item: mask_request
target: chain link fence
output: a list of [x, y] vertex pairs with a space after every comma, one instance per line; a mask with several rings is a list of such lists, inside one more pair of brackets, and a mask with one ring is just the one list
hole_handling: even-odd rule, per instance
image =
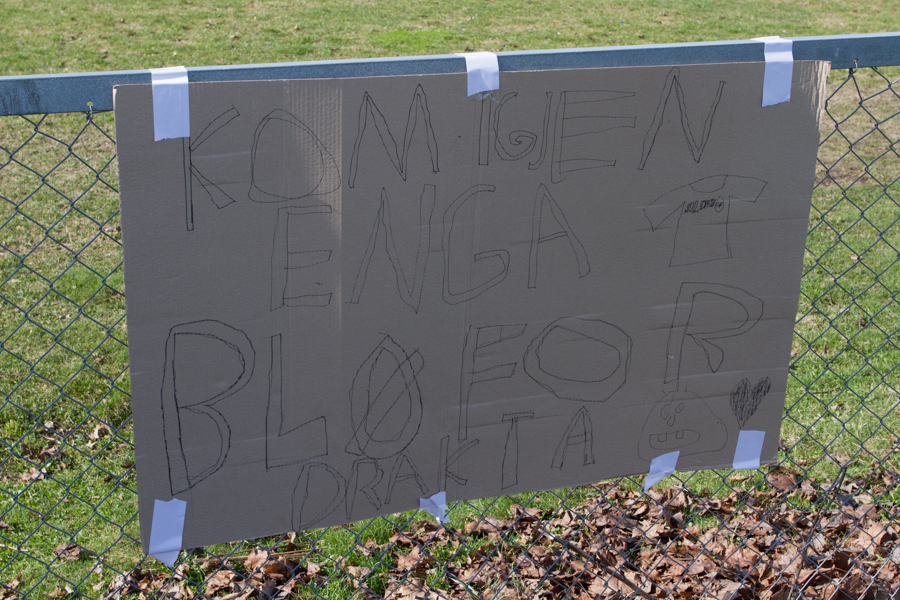
[[440, 527], [421, 511], [330, 528], [183, 552], [174, 570], [142, 555], [138, 528], [113, 120], [111, 113], [71, 113], [0, 118], [0, 546], [0, 598], [389, 598], [393, 599], [488, 598], [900, 598], [900, 472], [895, 457], [900, 429], [900, 153], [900, 97], [896, 91], [898, 68], [832, 71], [821, 142], [778, 464], [755, 472], [713, 471], [675, 474], [645, 494], [639, 478], [624, 478], [579, 488], [452, 504], [447, 526]]

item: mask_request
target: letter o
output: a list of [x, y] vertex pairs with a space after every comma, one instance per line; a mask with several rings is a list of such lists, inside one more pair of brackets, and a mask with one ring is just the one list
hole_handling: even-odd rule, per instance
[[[537, 383], [561, 399], [591, 402], [604, 402], [617, 392], [625, 383], [630, 361], [632, 341], [626, 332], [615, 326], [602, 320], [569, 317], [559, 319], [549, 324], [528, 346], [523, 361], [525, 372]], [[608, 375], [597, 379], [577, 380], [558, 376], [542, 368], [539, 352], [549, 335], [556, 329], [561, 329], [573, 334], [610, 346], [618, 353], [619, 363], [616, 369]]]

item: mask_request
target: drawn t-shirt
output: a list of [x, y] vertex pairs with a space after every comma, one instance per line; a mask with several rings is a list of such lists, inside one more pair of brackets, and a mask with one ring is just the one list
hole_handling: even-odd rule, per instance
[[676, 229], [673, 251], [669, 266], [689, 265], [723, 259], [732, 258], [728, 237], [728, 219], [731, 202], [735, 200], [755, 202], [761, 194], [767, 182], [755, 178], [729, 175], [719, 175], [703, 178], [675, 189], [661, 196], [645, 209], [644, 213], [654, 232], [667, 221], [671, 225], [674, 221]]

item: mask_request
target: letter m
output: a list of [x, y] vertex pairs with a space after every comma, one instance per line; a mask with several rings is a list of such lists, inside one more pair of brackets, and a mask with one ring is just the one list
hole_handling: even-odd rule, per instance
[[384, 117], [369, 94], [365, 92], [359, 111], [358, 132], [351, 159], [348, 183], [350, 187], [354, 187], [358, 166], [361, 143], [367, 127], [371, 123], [377, 132], [380, 140], [394, 167], [405, 182], [407, 178], [407, 164], [414, 131], [421, 120], [425, 129], [427, 142], [434, 173], [438, 173], [438, 149], [425, 94], [422, 86], [418, 85], [415, 90], [409, 110], [402, 148], [398, 149], [397, 144]]

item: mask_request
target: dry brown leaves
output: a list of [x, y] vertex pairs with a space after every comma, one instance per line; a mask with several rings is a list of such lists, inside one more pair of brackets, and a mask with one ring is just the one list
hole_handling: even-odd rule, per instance
[[68, 543], [64, 542], [56, 546], [53, 552], [56, 557], [65, 561], [76, 561], [81, 555], [82, 549], [77, 543]]
[[23, 575], [20, 573], [12, 577], [12, 581], [0, 584], [0, 600], [11, 600], [15, 598], [19, 598], [20, 594], [16, 591], [22, 581]]
[[101, 595], [101, 600], [110, 600], [127, 597], [137, 600], [147, 600], [161, 598], [176, 600], [192, 600], [197, 595], [185, 579], [184, 575], [187, 569], [187, 565], [179, 565], [173, 573], [153, 573], [136, 568], [127, 574], [116, 576], [109, 586], [106, 592]]
[[35, 467], [31, 467], [28, 471], [20, 474], [19, 477], [23, 482], [37, 481], [45, 478], [47, 474], [46, 468], [36, 469]]
[[[582, 600], [620, 597], [753, 599], [770, 600], [800, 598], [889, 600], [900, 593], [900, 537], [893, 524], [900, 518], [899, 507], [874, 501], [897, 483], [885, 473], [862, 494], [854, 485], [840, 486], [840, 494], [804, 480], [799, 474], [779, 467], [768, 476], [769, 491], [737, 492], [718, 498], [703, 498], [681, 488], [643, 493], [606, 484], [601, 496], [586, 498], [580, 505], [546, 510], [513, 504], [506, 518], [490, 516], [466, 521], [461, 528], [440, 527], [424, 519], [380, 544], [370, 539], [345, 558], [333, 557], [289, 543], [276, 551], [256, 549], [246, 556], [220, 560], [215, 557], [195, 560], [192, 567], [203, 572], [202, 585], [191, 588], [216, 599], [287, 598], [294, 593], [321, 586], [332, 576], [348, 581], [360, 600], [456, 600], [487, 597], [505, 600], [571, 598]], [[184, 564], [174, 573], [155, 575], [138, 570], [118, 579], [103, 598], [108, 600], [130, 592], [144, 598], [193, 599]]]

